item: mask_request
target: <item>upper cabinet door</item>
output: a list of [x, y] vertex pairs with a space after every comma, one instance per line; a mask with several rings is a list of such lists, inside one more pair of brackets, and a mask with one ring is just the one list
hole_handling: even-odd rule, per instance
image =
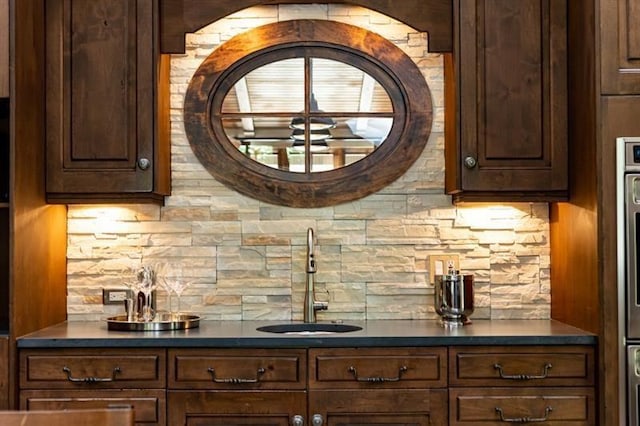
[[460, 199], [493, 201], [498, 200], [552, 200], [565, 198], [568, 190], [567, 157], [566, 0], [456, 0], [455, 19], [456, 40], [453, 61], [447, 67], [447, 79], [454, 81], [455, 87], [448, 90], [447, 121], [447, 192]]
[[9, 0], [0, 0], [0, 98], [9, 97]]
[[640, 0], [600, 0], [600, 33], [602, 66], [601, 81], [603, 94], [640, 94]]
[[140, 201], [146, 198], [157, 198], [166, 193], [168, 169], [163, 134], [159, 129], [159, 100], [157, 86], [161, 73], [160, 58], [157, 53], [156, 0], [48, 0], [46, 4], [47, 46], [47, 194], [49, 201], [65, 201], [118, 200], [129, 198]]

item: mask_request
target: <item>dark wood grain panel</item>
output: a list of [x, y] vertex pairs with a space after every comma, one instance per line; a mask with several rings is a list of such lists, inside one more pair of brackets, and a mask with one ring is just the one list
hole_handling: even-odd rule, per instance
[[[541, 42], [544, 33], [548, 33], [549, 18], [547, 13], [543, 18], [544, 3], [537, 0], [492, 0], [478, 2], [478, 16], [477, 41], [479, 51], [485, 51], [478, 58], [477, 66], [482, 80], [479, 81], [482, 99], [479, 124], [479, 153], [486, 160], [510, 159], [517, 163], [521, 160], [540, 160], [548, 149], [548, 138], [544, 138], [540, 118], [544, 117], [543, 102], [545, 94], [543, 90], [545, 59]], [[547, 145], [539, 143], [544, 140]]]
[[594, 349], [587, 347], [569, 347], [466, 347], [451, 348], [449, 354], [449, 384], [456, 386], [506, 386], [529, 387], [560, 386], [592, 386], [595, 381], [595, 362]]
[[311, 374], [309, 381], [311, 388], [353, 388], [357, 389], [378, 388], [417, 388], [446, 387], [446, 348], [367, 348], [365, 349], [309, 349], [309, 370]]
[[0, 207], [0, 332], [8, 333], [9, 327], [9, 264], [10, 266], [9, 257], [10, 236], [9, 231], [9, 207]]
[[208, 391], [200, 392], [178, 391], [168, 391], [168, 404], [170, 408], [167, 420], [167, 425], [212, 426], [247, 426], [256, 425], [289, 426], [294, 416], [299, 415], [306, 418], [306, 391]]
[[46, 411], [21, 412], [15, 411], [4, 412], [0, 413], [0, 423], [4, 426], [81, 426], [90, 425], [113, 426], [129, 426], [134, 424], [134, 418], [132, 410], [128, 408], [115, 408], [117, 409], [98, 410]]
[[629, 59], [636, 61], [640, 60], [640, 3], [635, 0], [626, 0], [627, 20], [627, 29], [629, 54], [628, 55]]
[[45, 168], [45, 85], [44, 22], [45, 0], [22, 0], [11, 2], [12, 12], [10, 25], [13, 45], [12, 91], [16, 96], [11, 99], [13, 116], [12, 121], [14, 131], [9, 138], [13, 150], [11, 168], [10, 234], [11, 270], [10, 285], [11, 289], [9, 310], [10, 314], [10, 406], [17, 407], [17, 397], [14, 391], [17, 387], [15, 338], [62, 321], [66, 320], [66, 207], [46, 205], [44, 172]]
[[[168, 62], [160, 57], [158, 49], [158, 0], [102, 0], [89, 2], [69, 0], [53, 0], [46, 3], [47, 115], [47, 195], [50, 202], [80, 202], [84, 200], [117, 201], [125, 200], [156, 201], [168, 194], [170, 185], [168, 121]], [[143, 166], [140, 160], [148, 162]]]
[[[69, 146], [65, 151], [65, 167], [72, 167], [75, 162], [91, 161], [98, 168], [101, 161], [123, 161], [122, 167], [134, 168], [136, 141], [136, 106], [137, 74], [136, 47], [137, 42], [136, 1], [95, 0], [90, 2], [69, 2], [64, 4], [64, 31], [70, 35], [65, 56], [71, 60], [63, 66], [68, 67], [69, 76], [70, 106], [69, 114], [70, 132]], [[97, 138], [101, 138], [99, 143], [87, 143]]]
[[[86, 410], [107, 408], [129, 406], [133, 408], [135, 424], [150, 426], [166, 426], [166, 392], [162, 390], [155, 390], [145, 389], [143, 390], [104, 390], [97, 392], [90, 390], [63, 390], [34, 390], [20, 392], [20, 409], [25, 410]], [[84, 423], [88, 426], [93, 423]]]
[[640, 6], [636, 0], [600, 0], [600, 27], [603, 29], [600, 33], [602, 71], [601, 80], [603, 94], [619, 94], [623, 95], [640, 94], [640, 44]]
[[598, 424], [595, 417], [595, 396], [593, 388], [570, 388], [521, 389], [503, 388], [454, 388], [450, 390], [449, 404], [450, 418], [449, 424], [453, 426], [472, 425], [502, 425], [506, 423], [541, 423], [554, 426], [574, 425], [591, 426]]
[[22, 389], [76, 389], [80, 387], [89, 387], [93, 389], [114, 388], [164, 388], [166, 381], [166, 354], [164, 350], [149, 350], [135, 349], [116, 351], [110, 351], [106, 354], [102, 354], [100, 350], [83, 349], [79, 350], [44, 350], [22, 351], [20, 355], [20, 385]]
[[5, 97], [9, 97], [9, 0], [0, 0], [0, 98]]
[[553, 201], [566, 199], [568, 190], [568, 159], [566, 47], [566, 30], [567, 20], [565, 0], [459, 0], [454, 3], [454, 21], [457, 38], [453, 60], [445, 60], [445, 81], [453, 80], [445, 85], [446, 101], [445, 118], [446, 140], [446, 191], [459, 201], [533, 200]]
[[[640, 135], [640, 121], [637, 116], [640, 109], [640, 96], [607, 96], [601, 98], [601, 125], [599, 137], [600, 142], [597, 148], [596, 165], [598, 172], [598, 275], [601, 298], [599, 308], [602, 316], [599, 337], [601, 365], [605, 366], [600, 386], [604, 402], [610, 404], [611, 409], [606, 411], [609, 418], [617, 418], [616, 409], [620, 398], [625, 396], [619, 395], [618, 358], [619, 343], [618, 334], [618, 311], [620, 307], [617, 300], [616, 209], [611, 207], [616, 204], [616, 192], [615, 145], [617, 137]], [[615, 424], [607, 422], [602, 424]]]
[[[184, 34], [193, 32], [209, 23], [214, 22], [230, 14], [251, 6], [269, 4], [306, 4], [317, 3], [317, 0], [270, 0], [266, 1], [250, 0], [225, 0], [212, 2], [208, 0], [164, 0], [161, 4], [161, 48], [163, 53], [184, 53], [185, 47]], [[452, 48], [452, 3], [448, 0], [403, 0], [402, 2], [385, 0], [350, 0], [346, 1], [329, 1], [325, 3], [347, 3], [372, 9], [402, 21], [419, 31], [427, 31], [429, 39], [429, 50], [433, 52], [450, 52]]]
[[370, 424], [396, 426], [408, 425], [417, 426], [447, 426], [447, 389], [377, 390], [360, 390], [356, 392], [352, 390], [332, 389], [330, 390], [314, 390], [309, 392], [309, 412], [321, 415], [325, 420], [327, 425], [350, 425], [354, 426]]
[[10, 408], [9, 401], [9, 355], [9, 335], [0, 335], [0, 410], [7, 410]]
[[212, 349], [206, 350], [193, 349], [189, 350], [169, 350], [169, 387], [176, 389], [231, 389], [235, 390], [248, 389], [304, 389], [306, 385], [306, 354], [305, 349], [249, 350]]

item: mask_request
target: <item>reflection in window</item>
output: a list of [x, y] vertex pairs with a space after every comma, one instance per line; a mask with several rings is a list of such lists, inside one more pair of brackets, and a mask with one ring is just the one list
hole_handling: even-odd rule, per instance
[[280, 60], [256, 68], [242, 76], [225, 95], [221, 110], [223, 128], [228, 139], [244, 155], [264, 165], [281, 170], [302, 173], [327, 171], [343, 167], [358, 161], [370, 154], [387, 139], [393, 124], [393, 106], [389, 95], [382, 85], [371, 76], [357, 67], [336, 60], [306, 56], [308, 57]]

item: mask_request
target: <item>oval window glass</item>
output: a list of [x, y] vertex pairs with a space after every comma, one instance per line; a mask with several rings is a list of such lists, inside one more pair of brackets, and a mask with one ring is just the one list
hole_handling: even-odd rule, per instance
[[221, 110], [221, 118], [225, 134], [232, 145], [248, 158], [263, 165], [280, 170], [298, 173], [311, 173], [328, 171], [349, 165], [364, 158], [378, 148], [387, 138], [393, 125], [393, 104], [385, 88], [371, 75], [355, 66], [331, 59], [306, 56], [302, 58], [286, 59], [263, 65], [241, 76], [224, 97]]

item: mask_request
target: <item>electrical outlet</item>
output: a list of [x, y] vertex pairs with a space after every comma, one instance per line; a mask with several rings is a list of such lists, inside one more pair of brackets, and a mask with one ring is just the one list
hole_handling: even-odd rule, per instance
[[124, 300], [130, 296], [130, 291], [125, 289], [103, 289], [103, 305], [111, 305], [122, 304]]
[[459, 271], [459, 254], [435, 254], [429, 256], [429, 263], [430, 283], [435, 285], [435, 275], [442, 275], [447, 273], [450, 264], [452, 265], [454, 270]]

